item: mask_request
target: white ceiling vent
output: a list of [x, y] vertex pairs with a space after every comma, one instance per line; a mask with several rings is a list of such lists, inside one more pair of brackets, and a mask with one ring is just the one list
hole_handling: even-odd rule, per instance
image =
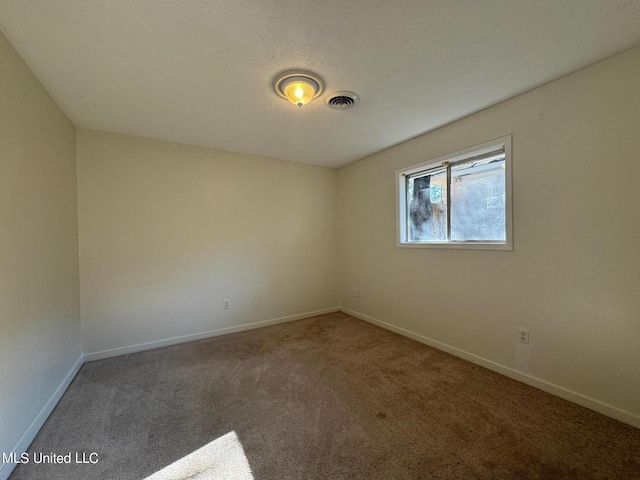
[[325, 102], [327, 106], [333, 109], [338, 110], [344, 110], [352, 107], [359, 103], [360, 99], [358, 95], [352, 92], [344, 91], [338, 91], [330, 94], [325, 97]]

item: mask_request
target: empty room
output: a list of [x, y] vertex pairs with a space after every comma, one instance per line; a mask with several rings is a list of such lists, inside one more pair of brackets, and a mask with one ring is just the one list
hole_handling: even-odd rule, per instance
[[137, 0], [0, 0], [0, 480], [374, 479], [385, 480], [640, 479], [640, 0], [445, 1]]

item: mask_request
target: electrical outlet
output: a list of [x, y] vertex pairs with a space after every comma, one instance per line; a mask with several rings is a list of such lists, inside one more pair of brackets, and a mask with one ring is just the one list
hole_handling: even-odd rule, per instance
[[230, 300], [228, 299], [224, 299], [223, 302], [223, 308], [225, 309], [229, 309], [230, 307]]
[[353, 296], [356, 297], [358, 296], [358, 290], [355, 288], [354, 287], [352, 294], [353, 292]]
[[362, 298], [363, 296], [363, 291], [362, 289], [358, 289], [357, 292], [357, 297]]
[[524, 327], [519, 327], [518, 330], [518, 340], [520, 343], [529, 344], [529, 329]]

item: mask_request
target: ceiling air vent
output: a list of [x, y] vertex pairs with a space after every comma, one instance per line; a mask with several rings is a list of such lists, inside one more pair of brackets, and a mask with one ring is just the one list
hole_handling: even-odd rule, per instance
[[358, 95], [352, 92], [344, 91], [340, 91], [329, 94], [325, 98], [325, 102], [327, 106], [333, 109], [338, 110], [344, 110], [352, 107], [358, 103], [360, 99]]

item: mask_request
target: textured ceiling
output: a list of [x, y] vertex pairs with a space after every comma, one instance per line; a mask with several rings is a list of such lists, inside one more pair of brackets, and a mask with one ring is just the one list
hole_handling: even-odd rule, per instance
[[[320, 165], [338, 167], [432, 129], [640, 43], [640, 1], [634, 0], [468, 0], [89, 0], [0, 0], [0, 27], [64, 111], [77, 126], [172, 141], [224, 150]], [[353, 90], [361, 96], [361, 103], [349, 111], [331, 111], [320, 98], [299, 109], [273, 93], [272, 80], [280, 71], [293, 68], [309, 69], [323, 75], [328, 91]]]

